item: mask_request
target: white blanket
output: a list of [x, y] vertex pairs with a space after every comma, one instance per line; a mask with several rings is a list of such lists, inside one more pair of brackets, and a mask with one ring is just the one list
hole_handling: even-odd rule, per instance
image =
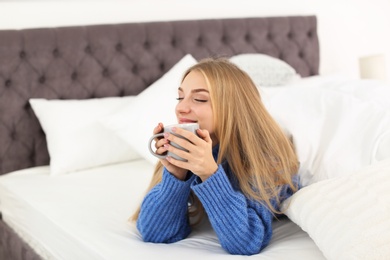
[[[17, 231], [44, 259], [72, 259], [93, 260], [104, 259], [108, 260], [137, 259], [235, 259], [245, 257], [230, 255], [223, 250], [215, 234], [207, 223], [192, 232], [189, 238], [173, 244], [153, 244], [143, 242], [134, 225], [126, 221], [140, 202], [151, 177], [153, 166], [144, 159], [132, 162], [119, 164], [57, 176], [49, 176], [49, 167], [38, 167], [20, 171], [0, 177], [0, 192], [1, 210], [4, 221]], [[270, 245], [260, 254], [249, 257], [255, 259], [324, 259], [323, 255], [310, 237], [295, 224], [285, 219], [274, 223], [274, 235]]]

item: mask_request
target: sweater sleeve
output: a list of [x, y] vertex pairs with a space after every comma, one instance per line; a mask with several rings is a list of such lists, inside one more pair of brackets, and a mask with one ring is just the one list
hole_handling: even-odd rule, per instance
[[178, 180], [164, 168], [163, 174], [161, 182], [151, 189], [142, 202], [139, 216], [137, 222], [137, 227], [142, 236], [144, 241], [158, 243], [172, 243], [185, 238], [191, 232], [187, 214], [188, 206], [188, 200], [190, 192], [190, 185], [194, 178], [194, 176], [185, 181]]
[[273, 216], [270, 210], [265, 206], [258, 202], [246, 198], [241, 192], [234, 190], [222, 166], [219, 165], [218, 170], [203, 183], [193, 182], [192, 189], [202, 203], [206, 211], [212, 225], [220, 241], [222, 247], [227, 251], [232, 254], [250, 255], [259, 253], [262, 249], [268, 245], [272, 235], [272, 222]]

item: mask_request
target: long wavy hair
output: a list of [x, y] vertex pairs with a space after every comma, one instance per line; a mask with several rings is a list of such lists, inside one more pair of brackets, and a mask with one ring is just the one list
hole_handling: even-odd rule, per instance
[[[274, 213], [280, 214], [279, 205], [279, 193], [282, 185], [288, 185], [295, 192], [297, 188], [291, 177], [296, 174], [299, 164], [292, 142], [286, 135], [264, 106], [257, 88], [251, 79], [247, 74], [225, 58], [208, 58], [202, 60], [187, 70], [184, 75], [182, 80], [192, 71], [200, 71], [205, 78], [208, 85], [214, 118], [214, 126], [216, 138], [219, 142], [219, 151], [217, 163], [227, 162], [239, 184], [239, 187], [245, 196], [251, 199], [259, 201], [265, 205]], [[191, 192], [189, 212], [190, 218], [200, 220], [204, 214], [204, 210], [200, 202]], [[148, 191], [161, 181], [163, 165], [159, 162], [156, 166], [152, 180], [149, 186]], [[132, 215], [132, 220], [137, 220], [140, 208]], [[276, 204], [271, 202], [275, 200]]]

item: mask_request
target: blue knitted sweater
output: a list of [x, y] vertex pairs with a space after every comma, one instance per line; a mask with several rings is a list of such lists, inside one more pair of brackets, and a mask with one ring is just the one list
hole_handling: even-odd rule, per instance
[[[186, 238], [191, 232], [187, 211], [190, 192], [192, 190], [200, 200], [206, 212], [212, 226], [217, 235], [222, 247], [228, 252], [232, 254], [250, 255], [258, 253], [267, 246], [272, 236], [272, 225], [273, 215], [267, 207], [259, 202], [245, 197], [240, 190], [237, 182], [227, 163], [224, 163], [218, 166], [218, 170], [203, 183], [199, 177], [191, 173], [185, 182], [174, 177], [164, 168], [161, 182], [151, 189], [142, 202], [141, 209], [137, 223], [137, 227], [142, 236], [144, 241], [158, 243], [172, 243]], [[280, 195], [284, 198], [291, 196], [292, 192], [287, 187], [282, 190]], [[213, 150], [213, 157], [217, 158], [219, 147], [215, 146]]]

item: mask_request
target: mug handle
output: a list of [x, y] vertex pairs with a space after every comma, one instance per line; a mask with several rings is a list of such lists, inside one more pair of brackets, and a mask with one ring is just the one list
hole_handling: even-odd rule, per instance
[[165, 159], [167, 155], [162, 155], [158, 154], [153, 150], [151, 146], [153, 141], [156, 137], [161, 137], [165, 134], [163, 133], [159, 133], [154, 135], [149, 139], [149, 143], [148, 147], [151, 154], [160, 159]]

